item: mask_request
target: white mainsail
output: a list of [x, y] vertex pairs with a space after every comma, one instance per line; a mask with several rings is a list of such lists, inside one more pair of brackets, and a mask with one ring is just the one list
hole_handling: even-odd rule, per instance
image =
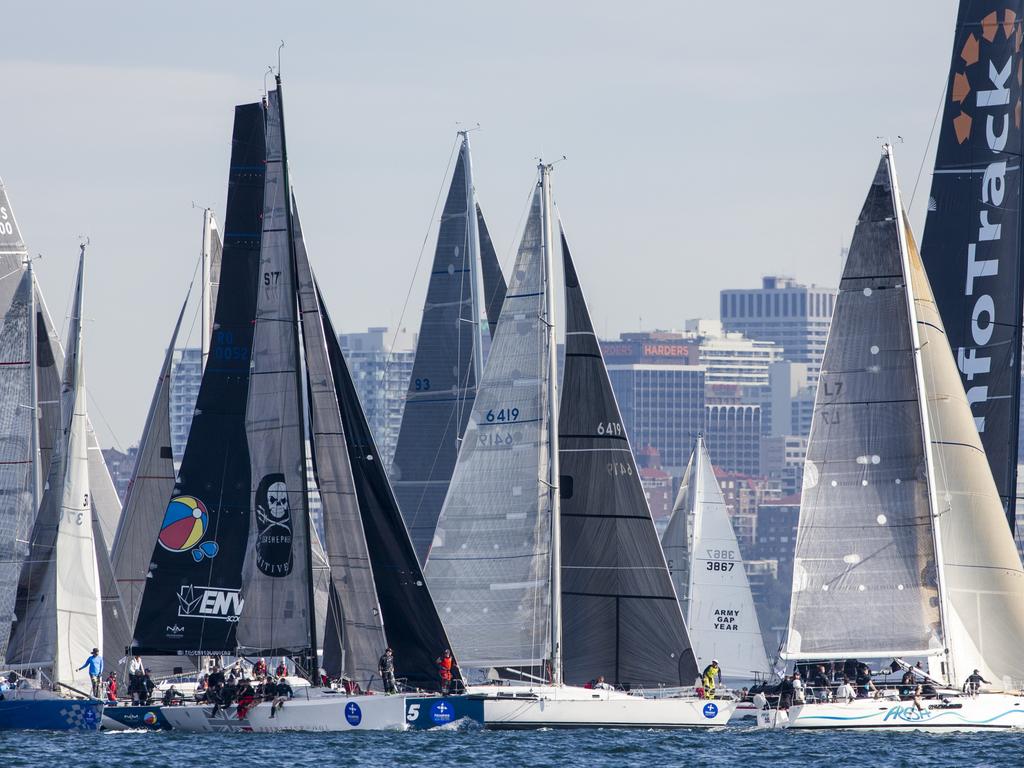
[[[749, 583], [726, 503], [719, 486], [703, 438], [699, 436], [662, 542], [667, 558], [673, 555], [670, 565], [700, 669], [716, 658], [726, 678], [748, 680], [771, 672]], [[678, 560], [681, 556], [687, 559], [686, 568], [680, 568]]]
[[545, 319], [546, 295], [541, 188], [537, 186], [492, 345], [437, 527], [424, 573], [462, 669], [508, 666], [539, 666], [550, 657], [551, 587], [551, 517], [548, 484], [549, 458], [549, 338]]

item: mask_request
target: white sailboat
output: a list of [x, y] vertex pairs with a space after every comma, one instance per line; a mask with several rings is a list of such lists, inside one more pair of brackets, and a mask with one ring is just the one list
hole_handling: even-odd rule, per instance
[[[906, 220], [890, 147], [886, 145], [851, 243], [823, 361], [809, 443], [795, 557], [791, 612], [785, 658], [801, 662], [858, 660], [925, 659], [927, 672], [908, 668], [916, 683], [851, 701], [819, 701], [760, 713], [762, 725], [793, 728], [976, 729], [1024, 727], [1024, 701], [1019, 688], [1024, 675], [1024, 574], [910, 227]], [[975, 695], [963, 694], [967, 677], [977, 670], [986, 681]]]
[[746, 683], [768, 677], [772, 671], [766, 652], [749, 583], [727, 506], [717, 481], [703, 437], [698, 437], [668, 524], [662, 538], [662, 545], [689, 630], [699, 668], [703, 669], [715, 659], [719, 662], [723, 679], [735, 683]]
[[[488, 728], [592, 727], [700, 727], [725, 725], [735, 705], [731, 700], [705, 701], [680, 689], [693, 684], [696, 668], [678, 605], [572, 262], [563, 237], [567, 292], [566, 379], [561, 416], [558, 401], [550, 166], [542, 163], [530, 213], [452, 481], [439, 519], [425, 573], [464, 674], [478, 669], [534, 681], [516, 685], [469, 685], [470, 698], [482, 701]], [[630, 690], [565, 684], [566, 678], [581, 683], [601, 675]]]

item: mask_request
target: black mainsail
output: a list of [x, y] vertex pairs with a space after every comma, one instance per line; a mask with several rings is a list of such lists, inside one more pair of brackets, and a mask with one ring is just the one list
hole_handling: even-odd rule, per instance
[[134, 651], [146, 654], [222, 655], [235, 653], [235, 629], [242, 609], [241, 576], [249, 529], [251, 481], [250, 460], [245, 421], [259, 273], [266, 156], [265, 113], [262, 103], [237, 106], [235, 114], [221, 273], [221, 290], [218, 295], [210, 356], [202, 378], [194, 416], [180, 471], [154, 549], [147, 582], [135, 626]]
[[478, 292], [475, 248], [479, 245], [489, 326], [493, 335], [505, 290], [503, 278], [480, 210], [472, 201], [472, 179], [468, 140], [464, 134], [442, 215], [418, 339], [414, 364], [391, 472], [395, 493], [421, 563], [426, 561], [476, 394], [482, 360]]
[[645, 495], [564, 232], [561, 237], [566, 291], [566, 348], [559, 420], [562, 556], [562, 609], [565, 679], [581, 684], [602, 674], [619, 686], [690, 686], [699, 674], [689, 637]]
[[1021, 79], [1024, 3], [1019, 0], [961, 0], [922, 249], [943, 322], [1011, 529], [1014, 525], [1018, 447], [1024, 281], [1021, 230], [1022, 180]]

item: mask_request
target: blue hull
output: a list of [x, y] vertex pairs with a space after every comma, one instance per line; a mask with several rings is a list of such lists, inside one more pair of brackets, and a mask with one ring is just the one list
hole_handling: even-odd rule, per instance
[[430, 729], [445, 726], [457, 722], [461, 723], [470, 722], [483, 726], [484, 722], [483, 700], [479, 699], [472, 699], [465, 696], [409, 698], [406, 702], [406, 722], [409, 729], [419, 730]]
[[171, 725], [163, 715], [161, 705], [143, 706], [130, 705], [126, 706], [104, 707], [103, 716], [126, 728], [132, 729], [159, 730], [171, 730]]
[[0, 730], [56, 730], [95, 731], [99, 728], [103, 711], [103, 702], [96, 700], [38, 699], [8, 700], [0, 701]]

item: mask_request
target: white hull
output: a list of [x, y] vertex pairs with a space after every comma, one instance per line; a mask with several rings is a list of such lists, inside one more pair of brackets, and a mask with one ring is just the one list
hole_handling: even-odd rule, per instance
[[914, 702], [889, 699], [857, 699], [851, 702], [811, 703], [791, 707], [788, 711], [771, 709], [762, 710], [758, 715], [758, 726], [764, 728], [780, 728], [814, 730], [831, 729], [915, 730], [922, 731], [999, 729], [1024, 728], [1024, 697], [999, 693], [983, 693], [976, 697], [954, 696], [945, 701], [938, 699], [922, 699], [920, 711], [915, 707]]
[[174, 730], [197, 732], [230, 731], [249, 731], [264, 732], [288, 730], [295, 731], [402, 730], [406, 728], [406, 696], [402, 695], [385, 696], [380, 695], [347, 696], [340, 693], [325, 693], [321, 695], [287, 701], [271, 718], [272, 708], [270, 702], [262, 702], [247, 712], [245, 717], [239, 720], [235, 706], [223, 708], [214, 717], [212, 705], [189, 705], [163, 708], [162, 712]]
[[684, 728], [725, 726], [733, 712], [736, 702], [726, 699], [710, 701], [692, 697], [670, 697], [650, 698], [618, 691], [594, 690], [571, 686], [545, 686], [473, 686], [467, 692], [470, 697], [483, 699], [485, 727], [495, 729], [573, 728], [586, 727], [627, 728]]

